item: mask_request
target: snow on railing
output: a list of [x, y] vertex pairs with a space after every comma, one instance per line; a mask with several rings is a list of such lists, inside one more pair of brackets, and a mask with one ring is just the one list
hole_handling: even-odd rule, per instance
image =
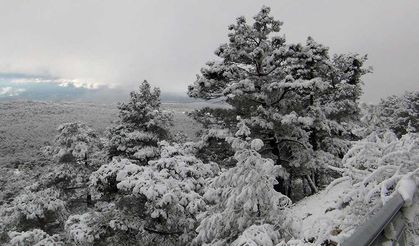
[[404, 246], [406, 241], [405, 234], [405, 221], [401, 209], [404, 205], [405, 201], [399, 192], [395, 192], [395, 193], [376, 214], [366, 221], [367, 222], [357, 228], [351, 236], [342, 242], [341, 246], [352, 246], [356, 245], [358, 246], [381, 245], [387, 241], [392, 241], [394, 246], [397, 241], [399, 246]]

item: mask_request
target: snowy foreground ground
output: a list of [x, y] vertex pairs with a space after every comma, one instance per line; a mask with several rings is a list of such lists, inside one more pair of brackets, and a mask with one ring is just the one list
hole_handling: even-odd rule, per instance
[[322, 220], [325, 222], [330, 221], [339, 214], [339, 210], [335, 209], [338, 200], [342, 195], [351, 185], [349, 182], [343, 182], [328, 190], [321, 191], [317, 194], [313, 195], [302, 200], [293, 205], [292, 205], [290, 213], [296, 221], [295, 226], [297, 230], [302, 232], [302, 237], [309, 238], [316, 237], [320, 228], [312, 226], [318, 221], [320, 225]]
[[[346, 216], [341, 210], [337, 209], [340, 200], [342, 200], [346, 193], [352, 189], [352, 184], [348, 181], [344, 181], [328, 189], [323, 190], [316, 194], [306, 198], [292, 205], [289, 214], [295, 221], [293, 226], [295, 230], [301, 232], [300, 237], [305, 238], [315, 238], [320, 234], [328, 234], [327, 230], [330, 230], [331, 222]], [[411, 183], [402, 184], [403, 180], [399, 185], [399, 193], [405, 194], [404, 196], [406, 203], [410, 203], [415, 193], [415, 185]], [[406, 209], [406, 216], [410, 216], [407, 213], [419, 214], [419, 207], [417, 203], [408, 211]], [[419, 245], [419, 235], [415, 234], [412, 244], [408, 245]], [[339, 238], [343, 238], [349, 235], [340, 235], [335, 238], [336, 241], [340, 241]], [[341, 232], [338, 230], [334, 231], [332, 228], [332, 234]]]
[[[414, 134], [406, 135], [400, 139], [390, 132], [383, 135], [372, 135], [356, 144], [345, 157], [342, 166], [338, 168], [342, 174], [341, 181], [299, 201], [285, 209], [286, 218], [283, 223], [288, 225], [289, 235], [286, 243], [276, 230], [268, 230], [272, 225], [252, 226], [239, 237], [234, 245], [241, 245], [239, 241], [255, 243], [250, 245], [288, 245], [292, 246], [309, 245], [319, 245], [327, 241], [334, 245], [350, 235], [354, 228], [364, 222], [368, 216], [381, 207], [383, 202], [397, 190], [403, 197], [409, 207], [405, 212], [411, 220], [409, 225], [411, 245], [419, 245], [418, 228], [419, 207], [414, 197], [418, 183], [413, 174], [409, 176], [418, 167], [419, 153], [418, 137]], [[13, 197], [24, 188], [31, 186], [31, 178], [44, 177], [48, 166], [47, 162], [40, 152], [40, 147], [50, 144], [56, 134], [57, 126], [65, 122], [83, 121], [101, 133], [112, 123], [118, 113], [114, 106], [76, 103], [15, 102], [17, 103], [0, 103], [0, 180], [0, 200], [6, 201]], [[164, 104], [163, 109], [174, 113], [174, 126], [171, 131], [184, 131], [190, 140], [196, 140], [195, 134], [201, 127], [185, 115], [203, 104]], [[261, 164], [254, 165], [244, 159], [236, 171], [240, 172], [257, 171], [258, 176], [262, 171], [271, 173], [267, 160], [260, 157], [257, 153], [263, 146], [263, 141], [255, 139], [242, 154], [254, 156], [249, 159]], [[166, 146], [167, 156], [161, 159], [161, 163], [157, 162], [155, 167], [150, 166], [150, 170], [164, 176], [162, 170], [152, 170], [167, 162], [174, 165], [176, 171], [186, 157], [192, 167], [200, 169], [202, 164], [187, 153], [187, 149], [175, 151], [176, 146]], [[94, 231], [89, 224], [89, 219], [83, 222], [82, 218], [89, 218], [87, 213], [65, 223], [70, 224], [80, 218], [74, 227], [69, 226], [69, 233], [76, 239], [81, 241], [89, 238]], [[112, 168], [112, 164], [121, 165], [122, 170], [118, 171], [120, 176], [126, 175], [130, 172], [142, 168], [128, 161], [116, 162], [103, 165], [103, 169]], [[173, 184], [162, 178], [163, 186], [155, 185], [156, 191], [169, 194]], [[34, 233], [33, 231], [26, 234], [18, 232], [10, 234], [16, 242]], [[229, 180], [229, 176], [235, 173], [226, 171], [218, 181]], [[259, 237], [247, 237], [261, 229], [266, 233]], [[141, 173], [148, 173], [144, 171], [137, 173], [141, 176], [133, 176], [133, 181], [142, 179]], [[231, 144], [247, 144], [236, 139]], [[35, 200], [40, 198], [38, 193], [27, 193], [35, 196]], [[239, 195], [242, 186], [236, 186]], [[122, 188], [131, 182], [127, 182], [118, 188]], [[348, 198], [354, 200], [349, 206]], [[377, 169], [377, 163], [384, 166]], [[103, 174], [98, 170], [97, 175]], [[246, 129], [245, 124], [241, 130]], [[397, 162], [399, 166], [392, 165]]]

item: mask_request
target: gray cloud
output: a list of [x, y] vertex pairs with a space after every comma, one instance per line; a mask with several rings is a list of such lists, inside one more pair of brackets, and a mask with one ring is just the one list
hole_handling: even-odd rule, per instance
[[226, 41], [227, 26], [233, 22], [237, 16], [244, 15], [250, 19], [263, 4], [271, 6], [273, 15], [285, 23], [282, 31], [290, 42], [304, 42], [307, 36], [311, 35], [318, 41], [330, 47], [332, 52], [351, 52], [370, 55], [369, 65], [374, 66], [374, 73], [365, 77], [365, 92], [364, 101], [376, 101], [381, 97], [409, 90], [418, 89], [417, 82], [419, 75], [419, 30], [416, 26], [419, 22], [419, 2], [406, 0], [395, 1], [387, 0], [379, 1], [367, 0], [343, 1], [309, 0], [253, 1], [249, 0], [221, 1], [198, 1], [194, 0], [184, 1], [110, 1], [98, 0], [76, 1], [64, 0], [12, 1], [0, 0], [0, 73], [33, 74], [40, 76], [51, 76], [71, 81], [79, 81], [134, 88], [134, 83], [146, 79], [166, 91], [186, 91], [186, 86], [195, 79], [195, 75], [208, 59], [214, 59], [213, 52], [218, 45]]

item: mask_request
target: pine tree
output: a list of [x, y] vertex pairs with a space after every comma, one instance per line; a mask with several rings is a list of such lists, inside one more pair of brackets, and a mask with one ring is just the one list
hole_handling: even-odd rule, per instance
[[415, 91], [411, 91], [399, 96], [395, 95], [384, 98], [377, 104], [361, 104], [362, 112], [361, 125], [356, 133], [364, 138], [374, 132], [385, 132], [389, 130], [395, 133], [399, 138], [407, 133], [417, 133], [419, 128], [419, 123], [418, 119], [419, 115], [419, 92]]
[[[31, 167], [35, 169], [41, 168], [42, 172], [34, 171], [32, 175], [26, 175], [31, 179], [32, 184], [19, 191], [16, 197], [4, 204], [0, 209], [0, 235], [0, 241], [8, 241], [13, 245], [19, 245], [26, 244], [30, 245], [51, 243], [51, 245], [63, 245], [59, 237], [53, 234], [62, 232], [63, 227], [68, 215], [75, 209], [79, 210], [87, 207], [91, 201], [87, 182], [90, 175], [98, 166], [105, 159], [101, 150], [103, 146], [99, 137], [95, 131], [84, 124], [79, 122], [61, 124], [58, 128], [58, 134], [55, 138], [52, 146], [43, 147], [44, 153], [48, 158], [47, 165]], [[8, 237], [4, 236], [4, 231], [9, 231]]]
[[140, 86], [138, 92], [134, 91], [130, 92], [130, 97], [128, 103], [121, 103], [118, 105], [120, 121], [118, 125], [110, 129], [109, 134], [109, 142], [108, 147], [109, 157], [120, 156], [144, 163], [158, 156], [157, 142], [169, 138], [169, 133], [168, 128], [172, 123], [172, 115], [168, 113], [164, 112], [160, 109], [160, 91], [157, 87], [152, 90], [150, 84], [145, 80]]
[[[209, 203], [212, 204], [208, 211], [200, 215], [201, 221], [199, 227], [197, 228], [198, 234], [194, 241], [199, 245], [206, 243], [213, 245], [226, 245], [230, 244], [237, 239], [240, 234], [253, 225], [264, 225], [269, 227], [268, 224], [273, 228], [280, 223], [284, 218], [283, 210], [289, 203], [289, 199], [285, 196], [273, 189], [277, 176], [283, 177], [287, 175], [285, 171], [279, 166], [275, 166], [272, 160], [263, 158], [258, 152], [263, 148], [263, 142], [259, 139], [249, 139], [250, 129], [245, 125], [244, 121], [240, 121], [238, 125], [238, 130], [234, 137], [228, 138], [228, 141], [236, 151], [234, 158], [237, 160], [236, 166], [226, 170], [212, 180], [209, 187], [204, 196]], [[281, 228], [276, 227], [274, 230], [279, 231]], [[272, 232], [274, 234], [278, 236], [278, 232]]]
[[[161, 150], [161, 158], [148, 162], [148, 165], [138, 165], [126, 159], [119, 160], [115, 158], [111, 163], [104, 165], [91, 175], [91, 187], [97, 191], [100, 198], [109, 198], [109, 206], [113, 206], [110, 212], [97, 214], [96, 216], [108, 217], [107, 221], [104, 226], [99, 227], [95, 224], [86, 226], [76, 224], [88, 222], [75, 223], [68, 220], [68, 229], [73, 230], [84, 227], [84, 234], [91, 235], [91, 234], [104, 235], [100, 240], [105, 240], [107, 233], [101, 233], [99, 228], [110, 228], [109, 221], [114, 220], [128, 228], [124, 231], [120, 231], [121, 236], [132, 230], [143, 245], [152, 245], [158, 242], [173, 245], [185, 244], [195, 237], [195, 229], [198, 225], [197, 216], [207, 208], [203, 197], [207, 184], [207, 179], [215, 176], [218, 172], [218, 166], [214, 163], [205, 164], [194, 156], [195, 148], [189, 144], [171, 144], [164, 141], [159, 143]], [[90, 217], [94, 215], [86, 214], [79, 216]]]
[[63, 123], [57, 128], [58, 134], [55, 138], [52, 146], [48, 146], [44, 147], [44, 153], [51, 156], [57, 160], [62, 163], [69, 162], [76, 162], [78, 161], [83, 162], [87, 165], [91, 164], [92, 160], [95, 156], [103, 147], [97, 133], [92, 129], [85, 124], [80, 122]]
[[322, 160], [329, 160], [329, 164], [337, 165], [350, 144], [345, 140], [354, 138], [352, 131], [359, 115], [358, 100], [361, 94], [361, 76], [369, 71], [362, 66], [367, 58], [356, 55], [336, 55], [330, 58], [328, 49], [309, 37], [305, 45], [299, 44], [287, 44], [283, 36], [273, 36], [280, 31], [282, 23], [270, 16], [270, 7], [265, 7], [255, 16], [253, 24], [248, 24], [244, 17], [239, 17], [234, 25], [229, 26], [229, 42], [220, 46], [215, 53], [220, 60], [208, 62], [195, 82], [189, 86], [189, 96], [197, 98], [209, 99], [225, 97], [232, 109], [227, 109], [229, 117], [222, 117], [223, 125], [234, 128], [231, 119], [237, 116], [243, 117], [251, 129], [253, 136], [261, 139], [270, 146], [264, 155], [274, 158], [277, 164], [286, 167], [291, 179], [282, 180], [278, 189], [291, 196], [293, 181], [302, 180], [313, 193], [322, 182], [315, 174], [326, 166]]
[[95, 170], [106, 161], [106, 154], [103, 149], [104, 147], [103, 141], [95, 131], [83, 123], [77, 122], [61, 124], [58, 128], [59, 133], [55, 138], [53, 145], [44, 147], [44, 154], [59, 162], [48, 166], [44, 167], [45, 171], [41, 175], [38, 182], [40, 189], [53, 187], [60, 191], [60, 198], [66, 201], [68, 210], [80, 208], [80, 206], [91, 206], [91, 197], [89, 193], [88, 181], [91, 174]]
[[17, 246], [22, 245], [28, 245], [41, 246], [45, 245], [56, 246], [63, 246], [66, 244], [65, 243], [61, 241], [61, 239], [60, 235], [56, 234], [52, 236], [39, 229], [34, 229], [34, 230], [22, 232], [16, 232], [14, 231], [9, 233], [9, 235], [11, 239], [9, 243], [9, 245]]
[[[36, 184], [26, 188], [9, 203], [6, 203], [0, 206], [0, 244], [9, 241], [13, 245], [23, 245], [18, 243], [21, 241], [30, 243], [30, 240], [35, 240], [40, 237], [31, 234], [30, 230], [34, 230], [35, 235], [40, 233], [43, 235], [39, 240], [40, 241], [45, 238], [58, 232], [57, 230], [63, 225], [67, 213], [66, 202], [60, 199], [60, 195], [58, 190], [53, 188], [41, 189]], [[27, 237], [33, 238], [31, 237], [35, 236], [35, 239], [23, 239]]]
[[400, 96], [391, 96], [381, 100], [378, 105], [378, 109], [376, 113], [386, 128], [391, 130], [399, 137], [409, 132], [416, 133], [419, 129], [419, 91], [410, 91], [412, 92], [407, 92]]

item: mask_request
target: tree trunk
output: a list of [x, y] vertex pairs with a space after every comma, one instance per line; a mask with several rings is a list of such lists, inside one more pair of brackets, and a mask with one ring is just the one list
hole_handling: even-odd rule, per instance
[[314, 192], [315, 193], [319, 192], [318, 191], [317, 187], [316, 186], [309, 175], [305, 175], [305, 177], [307, 180], [311, 188]]

